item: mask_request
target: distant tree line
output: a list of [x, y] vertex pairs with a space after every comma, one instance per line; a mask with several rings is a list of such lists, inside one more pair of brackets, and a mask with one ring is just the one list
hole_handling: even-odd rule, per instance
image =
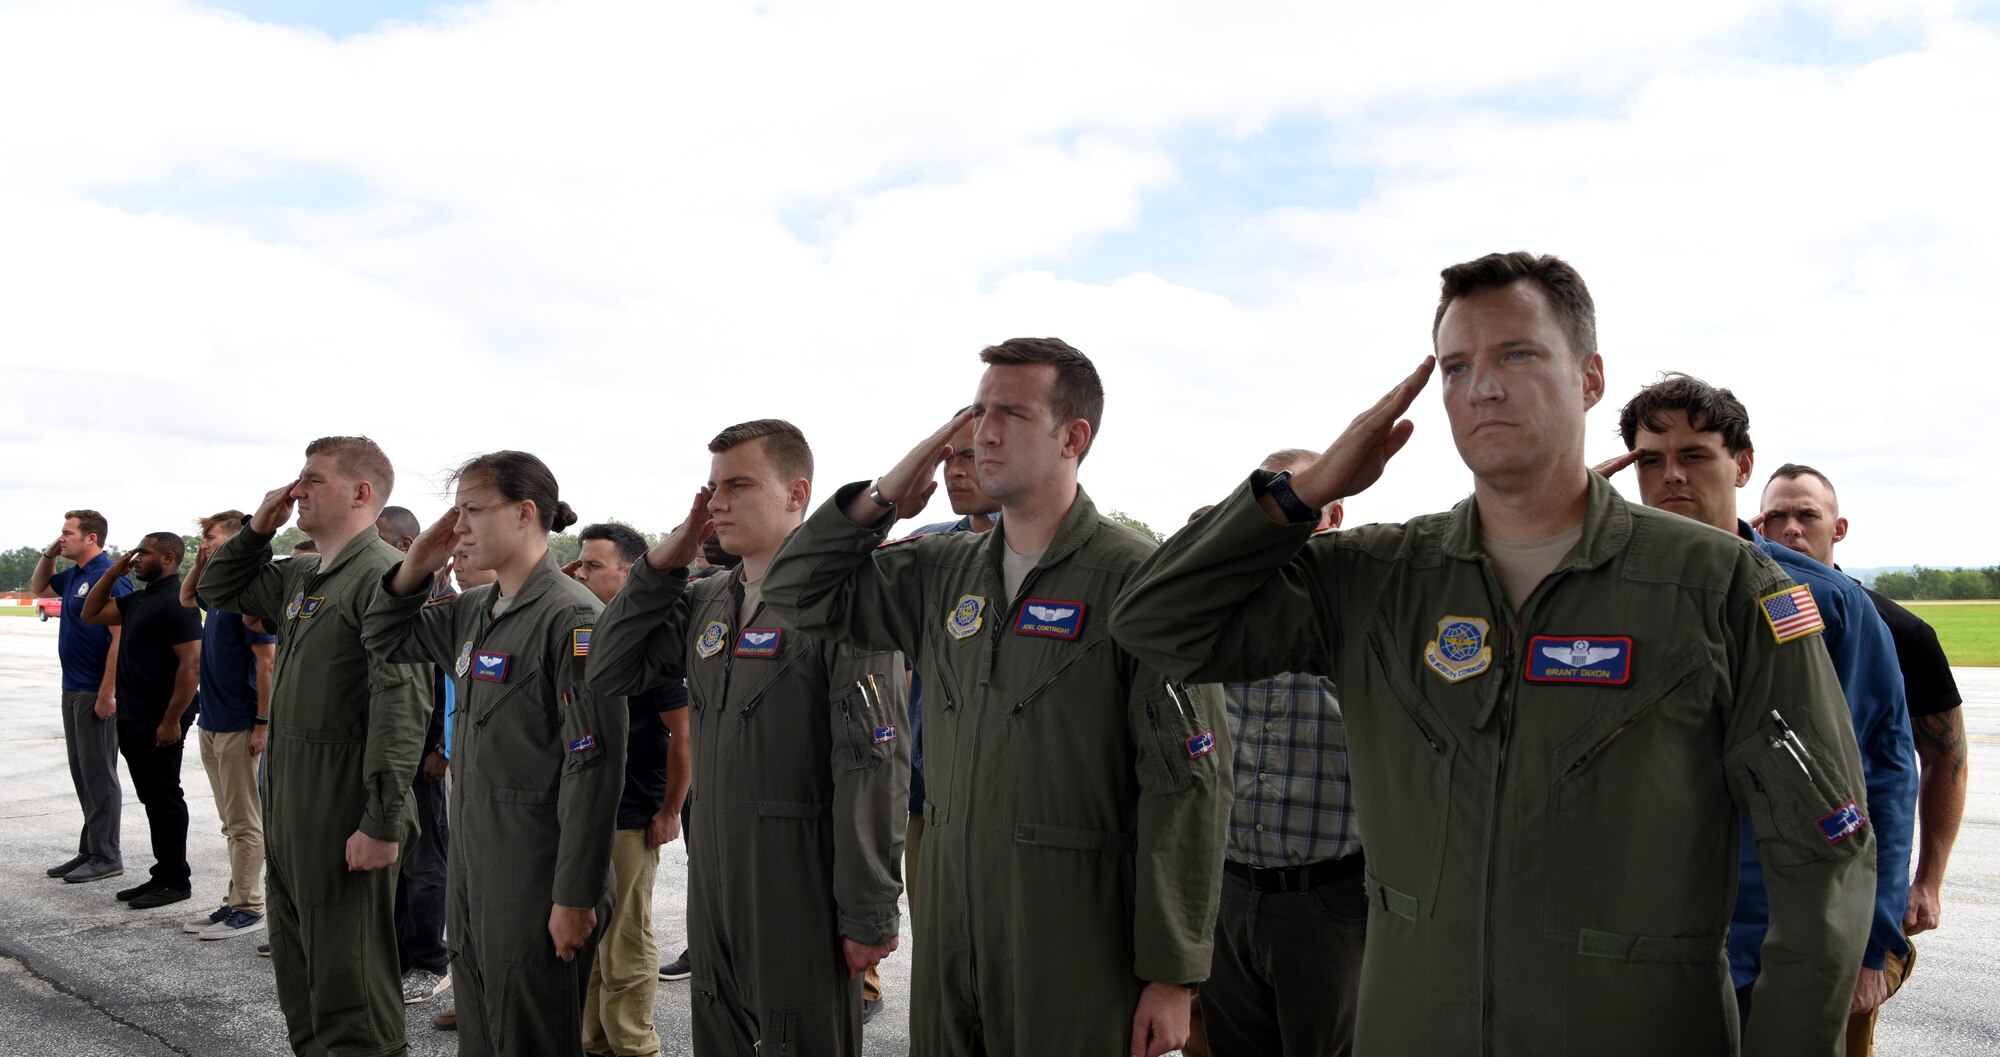
[[2000, 565], [1978, 569], [1956, 568], [1950, 570], [1930, 569], [1919, 566], [1908, 572], [1885, 572], [1877, 575], [1872, 586], [1879, 593], [1900, 600], [1975, 600], [2000, 598]]

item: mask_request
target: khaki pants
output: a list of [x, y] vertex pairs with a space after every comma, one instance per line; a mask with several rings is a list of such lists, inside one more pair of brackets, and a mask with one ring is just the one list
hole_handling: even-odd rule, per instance
[[658, 960], [652, 920], [653, 889], [659, 858], [658, 850], [645, 847], [645, 829], [617, 829], [612, 844], [614, 887], [612, 916], [593, 961], [584, 1007], [584, 1049], [592, 1053], [608, 1053], [626, 1057], [647, 1057], [660, 1053], [661, 1043], [654, 1027], [653, 1013], [657, 984]]
[[250, 731], [217, 733], [202, 729], [199, 734], [200, 752], [226, 839], [231, 868], [231, 879], [224, 901], [233, 908], [261, 917], [265, 912], [263, 884], [264, 848], [261, 807], [257, 782], [257, 758], [249, 750]]
[[[1873, 1034], [1881, 1006], [1879, 1005], [1865, 1013], [1851, 1014], [1846, 1035], [1846, 1052], [1849, 1057], [1873, 1057]], [[1885, 955], [1884, 972], [1888, 995], [1885, 1002], [1896, 994], [1913, 970], [1917, 953], [1914, 943], [1905, 939], [1911, 944], [1907, 956], [1899, 957], [1892, 952]]]

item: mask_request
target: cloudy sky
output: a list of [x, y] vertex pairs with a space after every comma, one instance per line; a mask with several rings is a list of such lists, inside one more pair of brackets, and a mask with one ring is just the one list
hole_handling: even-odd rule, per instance
[[[394, 497], [428, 520], [443, 510], [440, 474], [472, 453], [513, 446], [543, 455], [581, 514], [667, 529], [707, 474], [706, 439], [732, 421], [776, 415], [801, 423], [818, 452], [820, 490], [878, 473], [971, 396], [980, 346], [1013, 335], [1060, 335], [1094, 356], [1110, 390], [1103, 430], [1083, 477], [1097, 502], [1171, 529], [1275, 446], [1319, 447], [1426, 353], [1439, 267], [1500, 248], [1559, 253], [1579, 266], [1595, 292], [1610, 392], [1591, 418], [1593, 458], [1616, 454], [1615, 407], [1661, 370], [1684, 370], [1736, 389], [1749, 406], [1762, 466], [1805, 460], [1833, 475], [1855, 529], [1838, 554], [1847, 566], [1994, 564], [1993, 390], [1974, 369], [1995, 351], [1987, 320], [2000, 278], [1992, 130], [2000, 127], [2000, 6], [1938, 2], [1700, 0], [1642, 9], [1596, 2], [1389, 4], [642, 2], [0, 2], [0, 387], [12, 408], [0, 430], [0, 548], [47, 542], [67, 507], [101, 508], [118, 542], [258, 497], [295, 474], [311, 437], [360, 431], [381, 440], [403, 473]], [[1451, 505], [1469, 489], [1434, 386], [1413, 409], [1417, 437], [1349, 517], [1391, 521]]]

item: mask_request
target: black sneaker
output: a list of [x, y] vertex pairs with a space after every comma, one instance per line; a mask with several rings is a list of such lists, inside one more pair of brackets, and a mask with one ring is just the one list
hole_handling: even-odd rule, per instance
[[882, 999], [862, 999], [862, 1012], [861, 1019], [864, 1026], [878, 1013], [882, 1006]]
[[126, 889], [120, 890], [115, 893], [115, 898], [121, 902], [128, 902], [134, 898], [152, 891], [157, 886], [157, 882], [149, 879], [140, 884]]
[[154, 886], [151, 890], [136, 896], [127, 903], [133, 909], [151, 909], [176, 903], [191, 898], [191, 889], [184, 887], [175, 887], [163, 884]]
[[261, 942], [257, 945], [256, 952], [258, 956], [268, 958], [272, 956], [271, 951], [271, 947], [268, 941]]
[[689, 953], [685, 948], [676, 960], [670, 963], [660, 966], [658, 972], [658, 979], [662, 981], [676, 981], [688, 979], [691, 975], [691, 965], [689, 959]]
[[88, 861], [89, 857], [87, 854], [80, 854], [62, 864], [47, 869], [46, 875], [51, 878], [60, 878]]
[[68, 883], [85, 883], [120, 876], [124, 873], [122, 863], [93, 858], [63, 875], [63, 880]]

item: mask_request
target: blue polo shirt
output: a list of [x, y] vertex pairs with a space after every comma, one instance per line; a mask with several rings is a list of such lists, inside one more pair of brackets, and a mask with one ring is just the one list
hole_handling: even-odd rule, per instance
[[240, 615], [210, 606], [205, 599], [200, 599], [204, 615], [200, 669], [200, 727], [212, 733], [242, 732], [253, 727], [257, 710], [256, 667], [252, 644], [275, 644], [278, 636], [250, 631]]
[[[99, 689], [105, 674], [105, 663], [112, 640], [110, 628], [86, 623], [82, 616], [83, 602], [93, 587], [112, 564], [109, 554], [101, 551], [90, 562], [57, 571], [51, 578], [51, 587], [62, 603], [58, 636], [58, 651], [62, 672], [61, 687], [64, 692], [94, 692]], [[133, 587], [129, 578], [121, 577], [110, 591], [114, 598], [132, 594]]]
[[[1739, 520], [1738, 534], [1771, 558], [1796, 582], [1809, 588], [1825, 627], [1820, 636], [1833, 662], [1849, 707], [1864, 773], [1867, 818], [1876, 839], [1877, 891], [1863, 966], [1882, 970], [1887, 952], [1906, 955], [1909, 944], [1900, 931], [1907, 904], [1918, 776], [1902, 674], [1889, 630], [1857, 581], [1754, 532]], [[1754, 981], [1761, 973], [1761, 950], [1769, 919], [1769, 901], [1750, 824], [1746, 818], [1742, 827], [1738, 901], [1732, 917], [1728, 949], [1734, 983], [1738, 989]]]

